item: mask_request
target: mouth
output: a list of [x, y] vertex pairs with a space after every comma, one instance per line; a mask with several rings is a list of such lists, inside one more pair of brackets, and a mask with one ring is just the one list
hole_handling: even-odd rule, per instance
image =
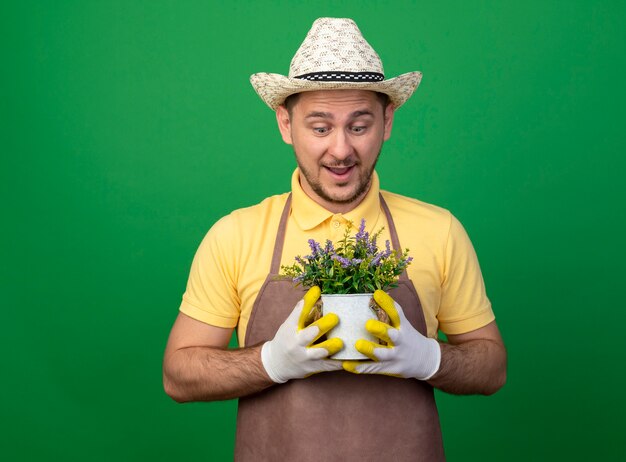
[[356, 165], [350, 165], [352, 166], [334, 167], [324, 166], [325, 169], [330, 173], [331, 177], [338, 181], [346, 181], [350, 176]]

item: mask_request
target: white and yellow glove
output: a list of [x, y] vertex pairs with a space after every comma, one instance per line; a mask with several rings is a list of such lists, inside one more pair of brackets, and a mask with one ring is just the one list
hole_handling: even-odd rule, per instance
[[321, 295], [319, 287], [312, 287], [296, 305], [293, 311], [279, 328], [274, 338], [263, 345], [261, 352], [262, 363], [270, 378], [277, 383], [284, 383], [291, 379], [300, 379], [319, 372], [342, 370], [342, 362], [328, 359], [328, 356], [335, 354], [343, 348], [343, 341], [338, 338], [332, 338], [318, 344], [311, 344], [338, 324], [339, 320], [336, 314], [330, 313], [305, 327], [305, 323], [313, 307]]
[[358, 351], [369, 357], [373, 361], [343, 361], [344, 369], [352, 373], [382, 374], [422, 380], [428, 380], [439, 370], [441, 355], [441, 350], [438, 342], [434, 339], [428, 338], [419, 333], [407, 320], [400, 305], [395, 302], [390, 296], [381, 290], [377, 290], [374, 294], [374, 299], [390, 318], [390, 325], [377, 320], [369, 320], [366, 324], [366, 330], [376, 337], [386, 342], [386, 346], [362, 339], [357, 341], [355, 346]]

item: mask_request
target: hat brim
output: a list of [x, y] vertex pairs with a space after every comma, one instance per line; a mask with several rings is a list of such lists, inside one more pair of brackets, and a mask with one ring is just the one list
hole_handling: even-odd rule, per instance
[[396, 109], [407, 101], [419, 85], [422, 77], [422, 72], [410, 72], [382, 82], [329, 82], [313, 81], [290, 78], [279, 74], [267, 73], [256, 73], [249, 78], [253, 87], [262, 100], [274, 111], [283, 103], [287, 97], [293, 94], [309, 91], [349, 89], [368, 90], [387, 94]]

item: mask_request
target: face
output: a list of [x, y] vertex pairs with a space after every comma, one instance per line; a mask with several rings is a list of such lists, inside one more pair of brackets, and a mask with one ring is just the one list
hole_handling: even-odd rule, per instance
[[335, 213], [350, 211], [358, 205], [369, 189], [374, 169], [384, 141], [390, 137], [393, 118], [393, 108], [390, 104], [385, 109], [374, 92], [358, 90], [332, 90], [301, 93], [290, 113], [282, 106], [277, 109], [277, 118], [283, 141], [292, 145], [301, 174], [301, 187], [316, 202]]

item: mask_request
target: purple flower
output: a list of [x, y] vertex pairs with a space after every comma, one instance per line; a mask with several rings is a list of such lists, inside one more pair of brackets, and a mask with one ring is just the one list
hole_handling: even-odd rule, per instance
[[361, 219], [361, 223], [360, 224], [359, 229], [355, 236], [356, 241], [358, 242], [362, 240], [367, 239], [367, 234], [369, 234], [365, 232], [365, 219]]
[[380, 265], [380, 261], [383, 257], [383, 253], [381, 252], [382, 253], [378, 253], [370, 263], [370, 266], [378, 266]]
[[343, 268], [347, 268], [351, 266], [351, 261], [343, 257], [339, 256], [335, 254], [330, 258], [337, 261], [339, 261], [339, 262]]
[[332, 241], [327, 239], [326, 242], [325, 248], [324, 250], [327, 254], [334, 253], [334, 247]]
[[[378, 266], [381, 264], [381, 260], [384, 260], [388, 258], [393, 252], [393, 251], [390, 247], [390, 243], [387, 239], [386, 243], [386, 250], [381, 252], [376, 253], [370, 264], [370, 266]], [[375, 252], [376, 251], [372, 252], [370, 253], [375, 253]]]
[[312, 256], [315, 257], [320, 254], [322, 250], [319, 244], [314, 239], [310, 239], [308, 240], [309, 248], [310, 246], [312, 252]]
[[390, 246], [390, 241], [388, 240], [386, 240], [385, 245], [386, 249], [383, 253], [383, 254], [382, 258], [385, 259], [392, 255], [393, 251]]
[[374, 235], [368, 245], [367, 248], [368, 253], [373, 254], [375, 254], [377, 251], [378, 250], [377, 245], [377, 235]]
[[351, 265], [357, 266], [362, 263], [363, 260], [358, 258], [354, 258], [355, 259], [352, 259], [351, 263], [353, 264]]

